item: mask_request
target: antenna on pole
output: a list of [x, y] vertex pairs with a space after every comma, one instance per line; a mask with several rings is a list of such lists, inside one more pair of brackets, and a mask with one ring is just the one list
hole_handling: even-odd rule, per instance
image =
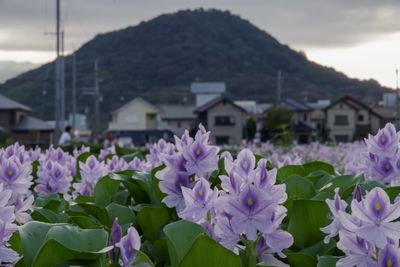
[[279, 69], [278, 71], [277, 76], [278, 83], [277, 81], [277, 90], [276, 105], [279, 105], [281, 101], [281, 97], [282, 83], [282, 73]]

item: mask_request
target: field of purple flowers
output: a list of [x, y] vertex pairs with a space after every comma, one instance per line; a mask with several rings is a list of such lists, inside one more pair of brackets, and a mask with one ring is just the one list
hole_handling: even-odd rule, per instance
[[330, 146], [317, 143], [289, 148], [275, 147], [270, 143], [228, 150], [209, 144], [209, 133], [200, 125], [196, 135], [191, 138], [188, 133], [176, 138], [174, 144], [161, 140], [150, 146], [146, 155], [138, 151], [128, 155], [117, 155], [115, 148], [106, 149], [95, 155], [85, 146], [68, 153], [59, 148], [26, 150], [23, 146], [15, 144], [0, 150], [0, 266], [155, 266], [192, 267], [318, 266], [400, 266], [399, 242], [400, 238], [400, 167], [399, 134], [391, 123], [384, 128], [363, 142]]

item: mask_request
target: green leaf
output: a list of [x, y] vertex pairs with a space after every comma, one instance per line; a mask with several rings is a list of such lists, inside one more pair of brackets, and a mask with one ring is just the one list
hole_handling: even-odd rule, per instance
[[118, 192], [120, 183], [117, 181], [112, 179], [107, 175], [99, 180], [95, 186], [93, 196], [94, 194], [94, 201], [97, 205], [101, 206], [105, 206], [109, 204], [112, 200], [113, 196]]
[[334, 177], [331, 179], [320, 189], [321, 191], [334, 192], [335, 188], [339, 188], [341, 192], [345, 192], [348, 188], [353, 187], [358, 183], [360, 182], [359, 177], [356, 177], [348, 175], [343, 175], [345, 176], [340, 176]]
[[33, 267], [49, 267], [54, 266], [67, 260], [92, 260], [100, 258], [103, 253], [107, 252], [106, 248], [108, 239], [107, 232], [101, 229], [89, 229], [83, 230], [73, 226], [67, 225], [53, 225], [46, 234], [46, 237], [42, 246], [36, 255], [33, 262]]
[[327, 173], [332, 175], [335, 174], [335, 171], [333, 166], [327, 163], [320, 161], [311, 161], [313, 162], [309, 162], [303, 165], [304, 170], [308, 173], [307, 174], [317, 171], [323, 171]]
[[141, 229], [145, 238], [152, 242], [153, 242], [159, 239], [162, 228], [169, 222], [169, 217], [168, 210], [163, 207], [158, 207], [144, 206], [137, 214], [137, 222]]
[[394, 203], [395, 198], [400, 194], [400, 186], [395, 186], [397, 187], [388, 187], [384, 189], [385, 191], [388, 195], [392, 203], [393, 201]]
[[317, 263], [316, 259], [315, 258], [303, 253], [299, 252], [297, 253], [287, 253], [287, 259], [291, 267], [315, 267]]
[[307, 179], [297, 175], [290, 175], [285, 181], [286, 187], [286, 191], [290, 199], [308, 199], [312, 198], [315, 194], [315, 189], [312, 182], [308, 180]]
[[34, 258], [38, 252], [45, 240], [47, 233], [54, 224], [48, 224], [40, 222], [32, 221], [19, 227], [19, 231], [21, 239], [23, 251], [24, 258], [23, 258], [26, 266], [32, 266]]
[[199, 235], [205, 232], [204, 228], [197, 224], [182, 220], [166, 225], [164, 228], [164, 232], [167, 238], [168, 249], [172, 266], [177, 266], [188, 252]]
[[278, 181], [284, 182], [290, 175], [296, 175], [301, 176], [303, 177], [307, 175], [307, 173], [303, 166], [299, 165], [286, 165], [279, 169], [277, 175]]
[[81, 203], [77, 205], [81, 207], [82, 207], [85, 211], [94, 217], [100, 222], [104, 225], [109, 226], [111, 226], [112, 223], [110, 223], [111, 221], [108, 215], [108, 213], [106, 209], [102, 207], [98, 206], [94, 203]]
[[294, 238], [294, 242], [297, 247], [301, 248], [305, 248], [310, 246], [317, 242], [321, 241], [324, 237], [324, 234], [320, 230], [321, 227], [325, 227], [328, 223], [328, 208], [326, 204], [322, 201], [310, 200], [293, 200], [293, 206], [289, 220], [288, 230]]
[[110, 220], [110, 224], [112, 224], [115, 218], [118, 217], [119, 222], [121, 225], [126, 224], [130, 224], [134, 225], [136, 224], [135, 219], [135, 215], [134, 213], [129, 207], [125, 206], [115, 203], [111, 203], [106, 207], [107, 213], [108, 211], [108, 216]]
[[184, 257], [178, 267], [219, 267], [223, 266], [236, 267], [242, 267], [240, 257], [231, 251], [227, 249], [213, 240], [207, 235], [203, 233], [198, 236], [188, 252]]
[[317, 267], [334, 267], [336, 266], [336, 262], [342, 257], [332, 256], [321, 256], [319, 257], [318, 258], [318, 262]]

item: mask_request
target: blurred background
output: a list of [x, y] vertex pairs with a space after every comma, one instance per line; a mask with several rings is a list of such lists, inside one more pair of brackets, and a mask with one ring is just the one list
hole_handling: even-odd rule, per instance
[[0, 0], [0, 143], [17, 141], [29, 146], [45, 146], [63, 143], [62, 136], [73, 142], [93, 142], [103, 144], [118, 143], [122, 146], [142, 146], [162, 138], [171, 141], [174, 135], [181, 135], [185, 129], [192, 131], [200, 122], [212, 132], [211, 141], [216, 144], [233, 146], [245, 143], [257, 143], [269, 140], [280, 144], [307, 143], [315, 141], [336, 143], [357, 140], [375, 132], [387, 122], [399, 122], [398, 71], [400, 52], [400, 25], [397, 17], [400, 10], [400, 1], [311, 1], [219, 0], [215, 1], [159, 0], [134, 1], [130, 0]]

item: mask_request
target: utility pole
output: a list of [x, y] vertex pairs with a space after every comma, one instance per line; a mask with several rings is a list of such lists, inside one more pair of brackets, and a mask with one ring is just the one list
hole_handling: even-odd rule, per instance
[[61, 131], [63, 131], [65, 124], [64, 126], [65, 120], [65, 66], [64, 47], [64, 31], [61, 31], [61, 50], [60, 65], [61, 77], [60, 96], [60, 127]]
[[95, 93], [94, 97], [95, 105], [95, 122], [94, 133], [94, 137], [97, 142], [99, 134], [100, 114], [100, 97], [99, 88], [98, 69], [98, 60], [96, 59], [94, 63], [94, 76], [95, 74], [94, 81], [94, 89]]
[[76, 129], [76, 89], [76, 53], [74, 52], [72, 56], [72, 128], [75, 129]]
[[277, 81], [277, 90], [276, 105], [279, 105], [281, 101], [281, 97], [282, 83], [282, 73], [279, 69], [278, 71], [277, 76], [278, 83]]
[[61, 96], [60, 92], [61, 86], [61, 73], [60, 50], [60, 0], [56, 0], [56, 50], [55, 73], [55, 101], [54, 105], [55, 125], [55, 137], [53, 141], [56, 143], [59, 135], [61, 127], [60, 122], [60, 104]]
[[84, 88], [83, 93], [83, 94], [88, 95], [92, 95], [94, 100], [94, 119], [93, 130], [93, 134], [95, 141], [96, 142], [97, 142], [99, 134], [100, 124], [100, 96], [101, 98], [99, 84], [101, 81], [98, 76], [98, 62], [97, 58], [94, 62], [94, 87], [86, 88]]
[[400, 129], [400, 106], [399, 85], [398, 77], [399, 71], [398, 69], [395, 70], [396, 76], [396, 94], [397, 98], [396, 96], [397, 104], [396, 102], [397, 106], [397, 129]]

